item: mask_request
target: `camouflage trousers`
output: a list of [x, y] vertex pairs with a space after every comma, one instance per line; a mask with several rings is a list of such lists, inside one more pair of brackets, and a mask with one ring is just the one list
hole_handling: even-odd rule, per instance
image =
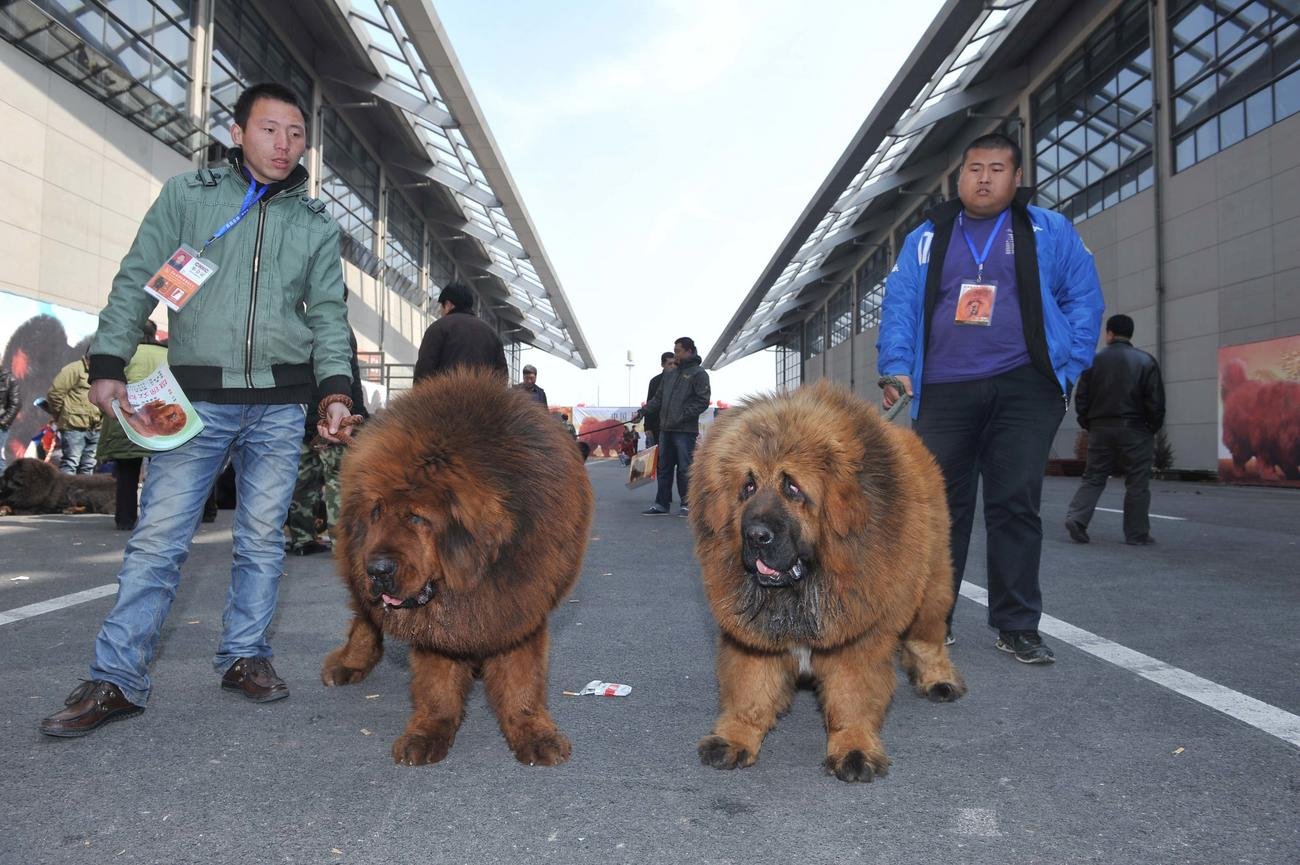
[[[331, 444], [318, 452], [307, 443], [302, 443], [296, 483], [285, 529], [287, 544], [292, 548], [298, 548], [316, 539], [322, 529], [335, 525], [340, 507], [340, 489], [339, 470], [345, 447]], [[318, 524], [318, 512], [324, 507], [324, 526]]]

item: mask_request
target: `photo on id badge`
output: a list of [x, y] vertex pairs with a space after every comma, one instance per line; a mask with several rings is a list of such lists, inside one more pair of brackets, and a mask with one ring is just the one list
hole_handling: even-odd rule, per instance
[[962, 325], [990, 326], [996, 294], [996, 284], [991, 282], [982, 282], [968, 281], [961, 284], [955, 312], [955, 324]]
[[148, 281], [144, 287], [145, 291], [165, 304], [173, 311], [179, 311], [192, 297], [216, 269], [216, 265], [200, 256], [195, 250], [182, 244]]

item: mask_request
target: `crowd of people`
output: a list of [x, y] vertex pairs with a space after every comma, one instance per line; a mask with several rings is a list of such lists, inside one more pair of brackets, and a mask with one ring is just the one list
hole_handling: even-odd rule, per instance
[[[94, 642], [88, 677], [39, 728], [52, 737], [74, 737], [143, 711], [151, 692], [149, 671], [188, 551], [219, 474], [230, 464], [235, 473], [234, 562], [220, 640], [212, 664], [221, 687], [258, 703], [284, 699], [290, 691], [273, 667], [269, 632], [286, 553], [328, 552], [315, 515], [323, 505], [326, 524], [337, 519], [339, 458], [366, 415], [339, 256], [339, 229], [319, 201], [306, 196], [307, 172], [301, 164], [308, 126], [297, 94], [276, 83], [247, 88], [235, 105], [229, 168], [200, 170], [170, 179], [146, 216], [113, 284], [88, 353], [60, 370], [43, 402], [57, 433], [60, 471], [93, 472], [97, 458], [114, 461], [119, 477], [117, 526], [132, 533], [119, 574], [117, 599]], [[1020, 149], [1004, 135], [985, 135], [965, 148], [956, 199], [940, 205], [904, 240], [886, 287], [877, 349], [885, 408], [908, 395], [913, 426], [940, 465], [946, 484], [954, 585], [962, 585], [978, 487], [983, 484], [990, 624], [999, 634], [996, 646], [1028, 664], [1052, 663], [1055, 655], [1039, 636], [1042, 479], [1053, 437], [1074, 393], [1080, 424], [1090, 432], [1088, 467], [1065, 527], [1082, 544], [1097, 497], [1114, 467], [1126, 470], [1125, 533], [1129, 544], [1151, 544], [1147, 513], [1152, 437], [1163, 421], [1163, 390], [1155, 361], [1132, 347], [1133, 321], [1124, 315], [1107, 320], [1107, 347], [1093, 360], [1104, 302], [1092, 257], [1068, 219], [1022, 200]], [[678, 516], [689, 515], [689, 472], [712, 389], [693, 338], [679, 337], [648, 386], [644, 405], [628, 423], [617, 450], [630, 459], [641, 445], [634, 425], [644, 421], [645, 446], [658, 448], [656, 495], [645, 516], [670, 515], [675, 483]], [[418, 350], [414, 382], [463, 366], [487, 367], [509, 381], [501, 336], [475, 314], [475, 293], [453, 281], [437, 297], [441, 316], [426, 330]], [[166, 361], [204, 423], [201, 431], [181, 447], [148, 454], [131, 445], [113, 416], [114, 400], [131, 414], [125, 387]], [[173, 254], [183, 230], [204, 233], [191, 238], [223, 265], [172, 319], [180, 324], [164, 348], [149, 318], [156, 300], [140, 288]], [[21, 399], [17, 380], [0, 370], [0, 452]], [[514, 386], [545, 408], [548, 398], [530, 364]], [[232, 286], [259, 253], [263, 276], [248, 293]], [[305, 255], [280, 255], [273, 246], [292, 236], [312, 245]], [[136, 496], [144, 458], [149, 457], [138, 508]], [[567, 413], [558, 418], [583, 445]]]

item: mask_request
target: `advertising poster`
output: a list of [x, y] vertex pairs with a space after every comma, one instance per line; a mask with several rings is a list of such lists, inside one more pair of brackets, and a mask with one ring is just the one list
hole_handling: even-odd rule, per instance
[[121, 409], [117, 399], [113, 400], [114, 413], [128, 437], [139, 446], [155, 451], [170, 450], [184, 443], [202, 430], [204, 425], [168, 367], [163, 365], [141, 381], [127, 384], [127, 398], [135, 412], [127, 415]]
[[1300, 335], [1240, 345], [1220, 347], [1218, 356], [1219, 382], [1218, 466], [1221, 481], [1300, 487]]
[[[630, 420], [638, 409], [634, 407], [596, 407], [579, 405], [573, 407], [572, 420], [578, 432], [578, 440], [591, 446], [591, 458], [616, 458], [620, 450], [625, 430], [632, 429]], [[640, 433], [640, 423], [634, 428]]]

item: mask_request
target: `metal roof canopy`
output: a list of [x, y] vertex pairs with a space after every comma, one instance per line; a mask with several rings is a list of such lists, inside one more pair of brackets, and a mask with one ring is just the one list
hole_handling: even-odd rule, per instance
[[511, 336], [582, 368], [595, 368], [594, 358], [441, 25], [429, 0], [294, 0], [290, 3], [267, 3], [261, 7], [301, 49], [303, 35], [310, 39], [308, 51], [328, 102], [341, 111], [364, 111], [365, 122], [354, 124], [385, 165], [390, 186], [405, 189], [440, 241], [455, 250], [456, 262], [470, 270], [483, 303], [507, 324]]
[[[815, 194], [705, 358], [704, 366], [715, 369], [782, 341], [784, 331], [845, 281], [867, 247], [878, 246], [880, 237], [896, 220], [889, 215], [900, 198], [912, 194], [906, 185], [930, 182], [947, 169], [945, 132], [955, 135], [973, 110], [1026, 86], [1029, 72], [1010, 54], [1027, 55], [1035, 42], [1025, 30], [1043, 30], [1064, 11], [1059, 7], [1026, 26], [1028, 12], [1039, 4], [1034, 0], [1005, 0], [995, 3], [947, 0]], [[1006, 37], [1016, 30], [1015, 41]]]

